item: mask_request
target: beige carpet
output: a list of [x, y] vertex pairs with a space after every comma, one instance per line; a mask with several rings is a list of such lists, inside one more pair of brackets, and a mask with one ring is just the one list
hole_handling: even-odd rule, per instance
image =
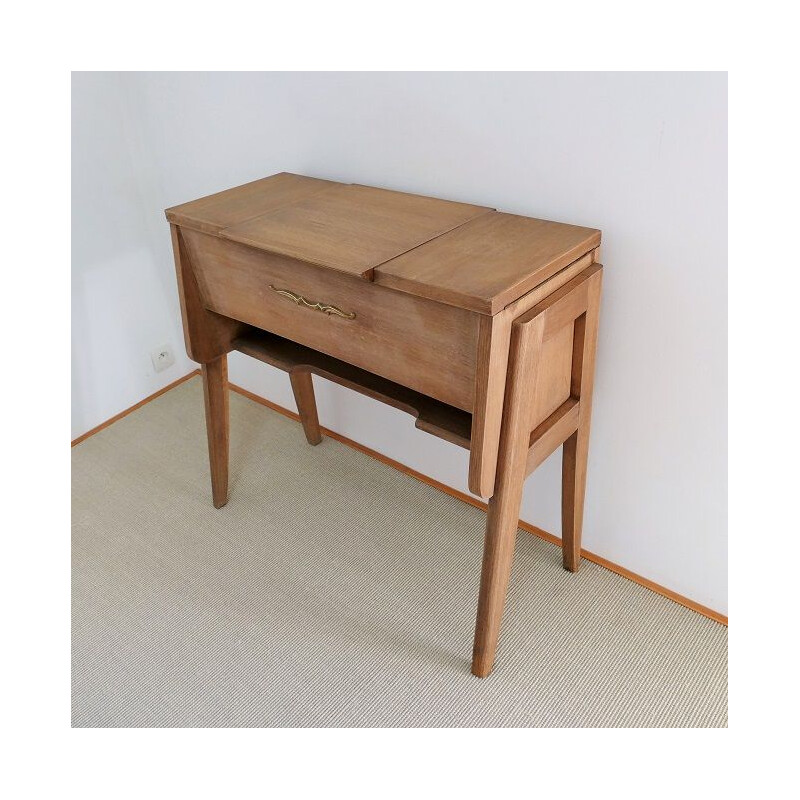
[[211, 506], [200, 383], [195, 377], [73, 448], [73, 725], [82, 726], [726, 726], [727, 722], [727, 629], [590, 562], [575, 576], [562, 571], [557, 548], [521, 531], [495, 673], [484, 681], [472, 676], [469, 667], [485, 514], [329, 438], [316, 448], [307, 447], [299, 424], [232, 393], [232, 487], [230, 503], [219, 511]]

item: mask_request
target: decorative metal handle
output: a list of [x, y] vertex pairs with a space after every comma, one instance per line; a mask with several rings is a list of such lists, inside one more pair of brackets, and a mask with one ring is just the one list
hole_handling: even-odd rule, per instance
[[279, 289], [270, 284], [269, 288], [279, 294], [293, 301], [298, 305], [304, 306], [310, 309], [319, 311], [329, 315], [335, 315], [343, 318], [349, 320], [355, 319], [356, 315], [354, 312], [345, 312], [334, 306], [317, 302], [312, 302], [302, 296], [285, 289]]

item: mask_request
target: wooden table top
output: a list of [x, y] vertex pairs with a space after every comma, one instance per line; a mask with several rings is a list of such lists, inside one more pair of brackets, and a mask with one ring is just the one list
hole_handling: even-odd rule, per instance
[[494, 314], [600, 244], [600, 230], [498, 212], [490, 208], [352, 184], [345, 184], [287, 173], [281, 173], [168, 209], [165, 214], [171, 223], [361, 278], [408, 293], [487, 314]]

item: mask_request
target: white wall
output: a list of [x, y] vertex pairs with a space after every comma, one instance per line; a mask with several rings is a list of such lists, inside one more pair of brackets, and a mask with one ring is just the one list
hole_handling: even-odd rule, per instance
[[[113, 183], [95, 200], [99, 176], [76, 198], [75, 216], [88, 257], [78, 276], [89, 288], [75, 315], [83, 350], [76, 403], [80, 419], [95, 425], [101, 404], [91, 393], [138, 399], [153, 390], [146, 352], [167, 336], [180, 348], [168, 229], [160, 213], [164, 207], [283, 170], [496, 206], [501, 210], [602, 228], [605, 274], [584, 541], [584, 547], [716, 610], [727, 613], [726, 490], [726, 78], [723, 74], [309, 73], [148, 73], [76, 78], [83, 167], [91, 175], [99, 153]], [[466, 490], [467, 453], [416, 430], [409, 416], [316, 379], [322, 423], [458, 489]], [[560, 455], [553, 455], [527, 483], [522, 518], [558, 535]], [[231, 380], [283, 405], [294, 407], [286, 376], [236, 354], [231, 357]], [[116, 82], [120, 84], [122, 111], [110, 104], [91, 107]], [[114, 344], [99, 344], [93, 333], [114, 320]], [[126, 155], [122, 133], [130, 129], [132, 151]]]
[[[131, 106], [125, 99], [121, 77], [114, 73], [77, 73], [73, 74], [72, 109], [72, 436], [76, 437], [191, 370], [183, 345], [174, 269], [165, 257], [163, 215], [153, 214], [153, 200], [158, 194], [149, 178], [150, 155], [143, 150]], [[176, 364], [156, 375], [149, 352], [170, 342], [176, 355]]]

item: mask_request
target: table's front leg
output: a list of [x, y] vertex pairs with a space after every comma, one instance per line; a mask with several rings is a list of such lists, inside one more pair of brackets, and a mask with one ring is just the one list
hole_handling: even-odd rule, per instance
[[203, 385], [213, 503], [216, 508], [220, 508], [226, 504], [228, 499], [229, 448], [229, 397], [227, 371], [227, 354], [201, 366]]
[[172, 224], [171, 231], [183, 325], [187, 353], [192, 360], [200, 363], [203, 383], [213, 502], [216, 508], [224, 507], [228, 497], [229, 416], [227, 367], [227, 353], [233, 349], [233, 342], [243, 327], [241, 323], [210, 311], [205, 307], [188, 250], [178, 227]]
[[519, 512], [526, 469], [533, 398], [535, 393], [536, 362], [541, 352], [543, 318], [536, 318], [527, 324], [514, 324], [512, 330], [505, 400], [496, 473], [495, 492], [489, 502], [472, 663], [472, 673], [480, 677], [485, 677], [492, 671], [513, 557], [519, 521]]

